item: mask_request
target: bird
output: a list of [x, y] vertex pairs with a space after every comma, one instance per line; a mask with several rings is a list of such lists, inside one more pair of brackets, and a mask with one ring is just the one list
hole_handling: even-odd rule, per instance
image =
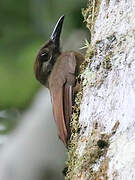
[[72, 108], [74, 96], [75, 92], [76, 94], [77, 81], [77, 77], [79, 74], [81, 70], [80, 66], [83, 62], [84, 61], [84, 57], [82, 54], [78, 52], [72, 51], [61, 52], [60, 43], [60, 37], [63, 25], [64, 18], [65, 16], [64, 15], [59, 18], [49, 39], [41, 48], [38, 53], [34, 64], [34, 71], [36, 79], [43, 85], [49, 89], [51, 97], [51, 101], [53, 110], [54, 121], [55, 120], [58, 131], [58, 135], [66, 147], [68, 146], [69, 141], [71, 134], [70, 126], [70, 122], [72, 114]]

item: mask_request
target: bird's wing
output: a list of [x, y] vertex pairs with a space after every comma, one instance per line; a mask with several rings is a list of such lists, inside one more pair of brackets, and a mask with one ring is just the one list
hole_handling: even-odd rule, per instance
[[[71, 117], [72, 111], [72, 88], [75, 84], [75, 77], [74, 73], [75, 73], [76, 62], [74, 54], [69, 53], [64, 56], [61, 57], [61, 60], [66, 63], [60, 63], [60, 67], [55, 67], [58, 69], [63, 69], [63, 71], [65, 67], [67, 72], [60, 75], [61, 77], [61, 78], [59, 77], [57, 78], [59, 72], [58, 72], [55, 74], [53, 74], [53, 78], [55, 75], [56, 79], [55, 82], [53, 79], [53, 88], [50, 88], [52, 101], [53, 111], [54, 118], [56, 122], [58, 130], [59, 137], [63, 142], [66, 146], [67, 144], [67, 142], [70, 135], [70, 130], [69, 125]], [[61, 79], [58, 79], [59, 78]]]

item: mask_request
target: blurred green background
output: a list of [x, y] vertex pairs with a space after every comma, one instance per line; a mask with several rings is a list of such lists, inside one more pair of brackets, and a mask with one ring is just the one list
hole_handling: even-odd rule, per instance
[[[20, 167], [13, 165], [12, 157], [16, 158], [16, 153], [20, 158], [20, 162], [26, 162], [23, 164], [27, 164], [27, 158], [23, 156], [25, 154], [31, 157], [34, 163], [34, 158], [41, 155], [40, 151], [42, 150], [42, 144], [47, 146], [49, 150], [47, 152], [43, 149], [43, 153], [46, 155], [43, 159], [47, 156], [52, 157], [52, 165], [57, 166], [55, 162], [64, 163], [63, 155], [65, 155], [63, 144], [59, 141], [55, 131], [56, 129], [53, 117], [49, 118], [51, 112], [46, 112], [43, 103], [40, 108], [33, 111], [29, 108], [35, 103], [32, 101], [41, 86], [34, 77], [33, 66], [37, 53], [46, 40], [48, 40], [57, 21], [61, 15], [65, 14], [65, 19], [62, 34], [62, 44], [66, 44], [69, 39], [69, 46], [75, 44], [74, 35], [78, 29], [86, 29], [83, 23], [83, 18], [80, 10], [87, 5], [87, 0], [0, 0], [0, 145], [5, 143], [10, 133], [21, 119], [27, 120], [23, 123], [27, 125], [19, 129], [23, 142], [18, 137], [19, 131], [16, 135], [14, 146], [15, 153], [11, 151], [12, 143], [8, 142], [9, 146], [5, 151], [5, 155], [9, 154], [9, 160], [6, 161], [8, 165], [11, 163], [12, 170]], [[54, 161], [50, 151], [51, 149], [55, 151], [57, 160]], [[24, 116], [29, 110], [32, 115], [30, 119]], [[47, 117], [42, 117], [40, 110], [45, 111]], [[32, 158], [31, 149], [34, 150], [35, 154]], [[45, 102], [44, 98], [41, 99], [47, 104], [46, 109], [49, 105]], [[58, 172], [60, 176], [62, 170], [60, 169]], [[52, 170], [51, 168], [50, 174], [53, 175]], [[35, 127], [33, 123], [37, 123]], [[79, 34], [78, 41], [81, 35]], [[37, 165], [37, 162], [32, 164]], [[44, 135], [46, 132], [48, 136]], [[64, 164], [60, 167], [63, 168]], [[20, 152], [20, 154], [15, 152]]]
[[35, 79], [33, 71], [33, 64], [37, 53], [39, 49], [42, 45], [48, 38], [51, 33], [56, 22], [61, 15], [65, 14], [66, 16], [63, 30], [62, 37], [67, 37], [71, 34], [74, 29], [83, 28], [83, 18], [81, 14], [81, 8], [86, 6], [86, 0], [61, 0], [15, 0], [0, 0], [0, 110], [10, 108], [16, 108], [23, 109], [27, 107], [36, 92], [40, 86], [38, 82]]
[[19, 121], [21, 116], [21, 112], [22, 112], [28, 108], [38, 90], [41, 86], [35, 78], [33, 70], [33, 66], [35, 59], [36, 55], [40, 48], [49, 37], [50, 36], [55, 25], [60, 16], [64, 14], [65, 18], [63, 29], [61, 37], [62, 41], [66, 42], [69, 36], [76, 30], [85, 29], [85, 25], [83, 23], [83, 18], [81, 13], [81, 9], [86, 6], [87, 0], [46, 0], [0, 0], [0, 134], [4, 134], [8, 132], [14, 128]]

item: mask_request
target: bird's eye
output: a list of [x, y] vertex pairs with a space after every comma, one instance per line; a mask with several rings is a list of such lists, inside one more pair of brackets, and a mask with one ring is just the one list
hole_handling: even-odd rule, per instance
[[44, 52], [40, 54], [39, 59], [41, 62], [44, 62], [48, 60], [48, 54], [49, 56], [48, 52]]
[[47, 57], [48, 55], [48, 53], [46, 52], [43, 53], [39, 56], [43, 57]]

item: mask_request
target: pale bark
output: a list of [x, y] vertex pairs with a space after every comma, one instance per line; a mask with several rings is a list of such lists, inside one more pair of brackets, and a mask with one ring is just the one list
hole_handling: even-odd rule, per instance
[[[115, 180], [135, 180], [135, 0], [101, 0], [97, 16], [93, 22], [93, 28], [89, 26], [91, 18], [88, 14], [86, 19], [88, 27], [92, 30], [91, 45], [87, 45], [88, 47], [86, 58], [88, 65], [82, 75], [83, 79], [83, 96], [81, 104], [79, 122], [81, 129], [74, 154], [71, 154], [76, 158], [71, 169], [70, 166], [67, 177], [72, 180], [76, 179], [85, 180], [100, 180], [104, 179]], [[93, 54], [92, 57], [90, 58], [89, 54]], [[90, 0], [94, 3], [98, 1]]]

